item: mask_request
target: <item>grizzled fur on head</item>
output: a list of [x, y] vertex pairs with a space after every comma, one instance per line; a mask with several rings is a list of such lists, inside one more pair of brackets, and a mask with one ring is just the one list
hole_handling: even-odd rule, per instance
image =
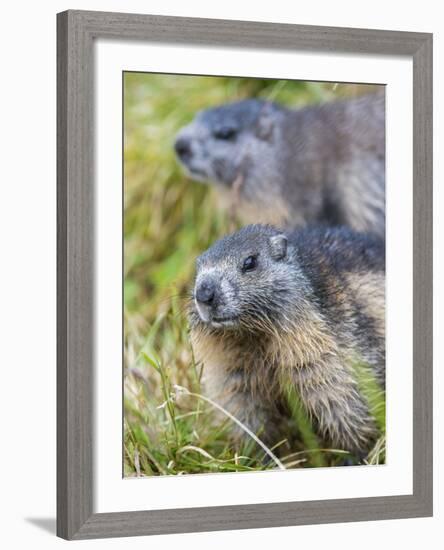
[[308, 290], [307, 284], [293, 257], [293, 249], [284, 233], [270, 226], [258, 225], [246, 226], [237, 232], [218, 241], [197, 259], [195, 284], [193, 293], [194, 305], [191, 317], [192, 323], [202, 323], [213, 329], [230, 329], [272, 332], [282, 323], [282, 310], [288, 310], [289, 304], [295, 311]]
[[240, 175], [253, 175], [257, 168], [251, 160], [263, 156], [269, 156], [274, 149], [273, 144], [276, 132], [276, 123], [278, 122], [281, 110], [277, 105], [260, 100], [248, 99], [199, 112], [191, 123], [180, 131], [176, 137], [175, 149], [179, 159], [192, 178], [202, 181], [211, 181], [229, 188]]

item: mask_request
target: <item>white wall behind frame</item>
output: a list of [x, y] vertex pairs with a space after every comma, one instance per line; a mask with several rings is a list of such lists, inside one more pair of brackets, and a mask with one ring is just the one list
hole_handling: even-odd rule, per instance
[[[2, 397], [0, 401], [3, 451], [0, 455], [2, 477], [2, 545], [11, 549], [27, 547], [48, 550], [66, 548], [67, 543], [53, 536], [55, 509], [55, 103], [55, 12], [70, 8], [271, 21], [294, 23], [434, 32], [435, 140], [435, 182], [444, 181], [444, 164], [440, 153], [444, 147], [444, 112], [441, 98], [444, 93], [444, 48], [441, 4], [435, 0], [392, 2], [377, 0], [364, 4], [349, 0], [298, 2], [279, 0], [260, 2], [229, 0], [214, 2], [199, 0], [75, 0], [50, 0], [38, 3], [25, 0], [21, 2], [7, 2], [2, 7], [2, 85], [0, 89], [2, 113], [2, 160], [1, 212], [2, 262], [0, 293], [2, 298]], [[86, 541], [71, 543], [86, 550], [147, 548], [209, 550], [223, 550], [250, 547], [259, 550], [296, 547], [315, 549], [343, 550], [345, 545], [358, 545], [360, 550], [373, 550], [377, 547], [410, 549], [438, 547], [444, 531], [442, 453], [444, 410], [439, 398], [444, 390], [444, 377], [441, 368], [435, 370], [435, 517], [416, 519], [179, 535]], [[436, 305], [440, 305], [435, 332], [435, 363], [441, 366], [444, 361], [442, 341], [444, 294], [441, 282], [444, 278], [442, 248], [444, 197], [441, 185], [435, 185], [435, 252], [440, 252], [436, 259]]]

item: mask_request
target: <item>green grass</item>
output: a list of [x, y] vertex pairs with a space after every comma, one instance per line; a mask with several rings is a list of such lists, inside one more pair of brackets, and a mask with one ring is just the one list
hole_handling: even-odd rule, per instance
[[[227, 417], [223, 423], [215, 421], [215, 405], [205, 400], [200, 382], [202, 366], [195, 363], [188, 336], [185, 311], [187, 293], [193, 274], [195, 258], [213, 242], [234, 227], [227, 213], [222, 211], [212, 188], [188, 180], [177, 165], [172, 148], [174, 137], [179, 128], [191, 120], [197, 110], [246, 97], [261, 97], [294, 106], [315, 103], [365, 92], [369, 88], [361, 86], [251, 79], [177, 76], [124, 73], [124, 316], [124, 472], [126, 476], [245, 471], [277, 468], [276, 462], [249, 435], [238, 449], [230, 443], [229, 433], [233, 420]], [[285, 442], [276, 442], [279, 458], [286, 468], [336, 465], [344, 457], [339, 451], [320, 449], [312, 428], [295, 401], [292, 408], [303, 437], [290, 450]], [[382, 438], [368, 460], [377, 463], [383, 462], [385, 445]]]

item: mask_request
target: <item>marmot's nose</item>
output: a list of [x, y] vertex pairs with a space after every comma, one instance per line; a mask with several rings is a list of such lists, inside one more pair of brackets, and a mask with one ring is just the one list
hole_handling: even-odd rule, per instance
[[200, 283], [199, 284], [196, 289], [195, 298], [196, 296], [197, 301], [203, 304], [210, 305], [213, 303], [215, 296], [215, 285], [213, 281], [209, 280], [205, 280]]
[[188, 160], [192, 155], [191, 149], [191, 145], [190, 140], [184, 137], [179, 137], [176, 141], [174, 146], [177, 154], [180, 159], [184, 161]]

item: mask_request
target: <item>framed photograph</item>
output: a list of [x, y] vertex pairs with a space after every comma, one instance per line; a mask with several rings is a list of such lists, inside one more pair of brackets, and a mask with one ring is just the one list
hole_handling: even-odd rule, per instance
[[432, 34], [78, 11], [58, 13], [58, 381], [57, 385], [58, 535], [66, 539], [78, 539], [432, 516]]

